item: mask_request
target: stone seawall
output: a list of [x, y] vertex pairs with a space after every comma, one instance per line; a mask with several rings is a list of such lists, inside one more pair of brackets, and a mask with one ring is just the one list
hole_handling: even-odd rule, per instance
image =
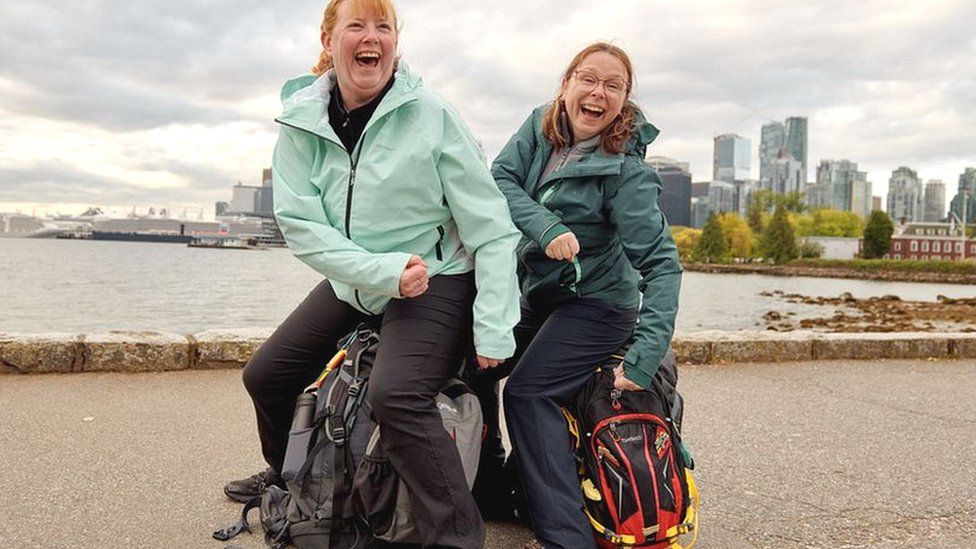
[[[191, 335], [151, 332], [108, 332], [85, 335], [63, 334], [0, 334], [0, 373], [56, 373], [116, 371], [141, 372], [195, 369], [239, 368], [270, 334], [270, 330], [235, 330], [231, 331], [209, 331]], [[907, 359], [945, 359], [976, 358], [976, 333], [887, 333], [745, 332], [707, 331], [676, 335], [672, 344], [681, 363], [716, 364], [747, 362], [775, 362], [841, 359], [854, 360], [896, 358]]]

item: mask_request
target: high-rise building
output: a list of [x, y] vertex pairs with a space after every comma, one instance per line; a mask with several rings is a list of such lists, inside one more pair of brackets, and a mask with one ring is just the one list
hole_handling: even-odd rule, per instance
[[923, 212], [923, 191], [921, 181], [914, 170], [907, 167], [900, 167], [893, 171], [889, 181], [889, 191], [887, 197], [887, 213], [895, 223], [917, 222], [922, 220]]
[[751, 144], [750, 140], [735, 134], [725, 134], [714, 137], [713, 162], [713, 179], [732, 183], [738, 180], [746, 180], [750, 177]]
[[272, 177], [273, 177], [271, 168], [266, 168], [262, 170], [262, 187], [272, 187]]
[[785, 143], [785, 127], [782, 122], [772, 121], [762, 126], [760, 143], [759, 148], [760, 172], [760, 181], [766, 182], [771, 176], [771, 164], [777, 158]]
[[952, 200], [950, 208], [951, 213], [961, 221], [965, 220], [966, 224], [970, 225], [976, 222], [974, 218], [976, 215], [976, 168], [968, 167], [959, 177], [959, 183], [957, 193]]
[[869, 216], [872, 210], [872, 183], [864, 179], [858, 179], [852, 182], [851, 193], [851, 211], [865, 218]]
[[808, 126], [806, 117], [788, 117], [785, 122], [785, 136], [784, 149], [796, 160], [802, 165], [802, 174], [801, 185], [807, 183], [808, 171], [808, 162], [807, 158], [808, 146]]
[[924, 205], [923, 222], [941, 222], [945, 216], [945, 184], [940, 180], [931, 180], [924, 186]]
[[817, 202], [807, 202], [812, 207], [826, 207], [838, 210], [855, 212], [862, 216], [867, 216], [870, 212], [871, 185], [867, 180], [866, 172], [858, 171], [858, 164], [847, 160], [821, 160], [817, 168], [816, 186], [819, 191], [816, 196]]
[[763, 182], [763, 188], [770, 190], [778, 194], [783, 194], [803, 191], [805, 184], [803, 176], [802, 164], [785, 151], [781, 151], [780, 156], [774, 160], [770, 167], [770, 178]]
[[871, 200], [871, 211], [882, 211], [882, 196], [876, 196], [872, 195]]
[[709, 211], [717, 214], [722, 213], [736, 213], [737, 211], [735, 204], [735, 184], [717, 180], [710, 183], [708, 196], [709, 206]]
[[658, 204], [671, 226], [691, 226], [691, 208], [692, 188], [691, 175], [688, 163], [684, 163], [662, 156], [654, 156], [647, 158], [648, 164], [655, 168], [662, 180], [663, 188], [658, 198]]

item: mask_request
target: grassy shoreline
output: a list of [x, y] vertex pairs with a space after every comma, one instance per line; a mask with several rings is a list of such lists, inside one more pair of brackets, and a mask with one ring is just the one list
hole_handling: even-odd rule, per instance
[[795, 276], [861, 279], [895, 281], [961, 284], [976, 284], [976, 263], [943, 261], [879, 260], [856, 259], [850, 260], [802, 259], [782, 265], [775, 265], [759, 263], [733, 264], [684, 263], [685, 270], [693, 272], [724, 273], [741, 273], [764, 274], [774, 276]]

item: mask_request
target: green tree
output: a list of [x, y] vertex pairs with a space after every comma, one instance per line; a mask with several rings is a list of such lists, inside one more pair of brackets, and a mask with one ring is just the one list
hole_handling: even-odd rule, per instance
[[804, 193], [800, 192], [792, 192], [790, 193], [776, 195], [776, 206], [781, 206], [789, 212], [802, 213], [806, 210]]
[[728, 244], [722, 230], [722, 225], [717, 215], [713, 212], [709, 216], [702, 230], [701, 236], [692, 253], [692, 258], [694, 262], [715, 263], [724, 263], [729, 261], [729, 251]]
[[778, 205], [771, 221], [762, 236], [762, 247], [763, 256], [775, 263], [785, 263], [799, 257], [793, 229], [788, 219], [786, 208], [782, 205]]
[[864, 231], [862, 251], [862, 257], [870, 259], [879, 258], [888, 252], [890, 246], [891, 236], [894, 230], [894, 226], [891, 220], [887, 214], [878, 210], [876, 210], [871, 213]]
[[757, 190], [748, 195], [747, 220], [749, 226], [755, 234], [760, 234], [763, 230], [764, 226], [763, 221], [763, 214], [769, 210], [774, 201], [774, 192], [767, 190]]

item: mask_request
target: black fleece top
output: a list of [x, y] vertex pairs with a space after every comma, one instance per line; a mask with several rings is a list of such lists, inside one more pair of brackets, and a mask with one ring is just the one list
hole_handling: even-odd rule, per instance
[[331, 93], [328, 109], [329, 123], [348, 152], [352, 153], [363, 132], [365, 127], [383, 98], [392, 87], [395, 79], [391, 77], [388, 83], [375, 98], [366, 104], [351, 111], [346, 111], [338, 84], [334, 87]]

